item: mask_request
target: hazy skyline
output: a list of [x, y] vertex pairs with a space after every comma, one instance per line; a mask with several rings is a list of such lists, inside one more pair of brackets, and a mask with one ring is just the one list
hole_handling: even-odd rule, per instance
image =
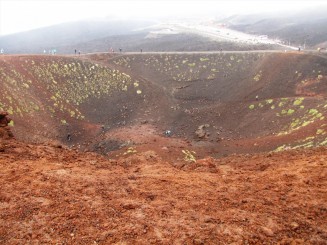
[[36, 0], [32, 1], [26, 0], [0, 0], [0, 35], [5, 35], [66, 22], [74, 21], [84, 19], [108, 17], [128, 19], [129, 18], [143, 18], [143, 19], [168, 17], [197, 17], [202, 16], [208, 18], [213, 18], [220, 14], [253, 13], [290, 10], [295, 11], [311, 7], [327, 4], [322, 1], [188, 1], [184, 0], [166, 1], [131, 1], [123, 0], [119, 1], [105, 0], [92, 1], [88, 0], [81, 1], [77, 0], [42, 0]]

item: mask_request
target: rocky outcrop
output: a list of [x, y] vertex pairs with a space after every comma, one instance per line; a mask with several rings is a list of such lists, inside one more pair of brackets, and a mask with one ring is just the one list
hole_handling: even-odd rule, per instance
[[209, 128], [209, 124], [203, 124], [205, 125], [200, 125], [196, 131], [195, 130], [195, 134], [198, 138], [203, 139], [205, 139], [209, 137], [210, 133], [209, 135], [209, 132], [206, 131], [206, 128]]
[[8, 113], [6, 112], [0, 112], [0, 138], [3, 139], [7, 139], [12, 138], [14, 137], [11, 131], [9, 126], [8, 125], [12, 120], [8, 117]]

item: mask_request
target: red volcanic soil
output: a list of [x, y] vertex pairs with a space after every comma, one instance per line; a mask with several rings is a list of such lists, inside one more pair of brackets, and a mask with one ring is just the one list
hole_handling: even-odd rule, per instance
[[[2, 140], [0, 148], [1, 185], [0, 194], [0, 244], [232, 244], [327, 244], [327, 148], [276, 153], [235, 155], [217, 160], [209, 157], [193, 162], [174, 166], [175, 161], [161, 157], [167, 149], [145, 150], [138, 149], [114, 159], [109, 159], [94, 153], [85, 153], [63, 148], [59, 145], [31, 145], [12, 140]], [[182, 142], [172, 140], [170, 146], [180, 147]]]
[[[5, 57], [1, 60], [1, 85], [0, 108], [10, 111], [15, 122], [13, 131], [17, 139], [0, 138], [0, 244], [327, 244], [327, 149], [323, 147], [279, 152], [255, 153], [259, 151], [271, 151], [282, 145], [284, 150], [294, 146], [312, 147], [326, 144], [327, 118], [326, 91], [326, 58], [296, 54], [241, 54], [192, 55], [159, 55], [119, 56], [93, 55], [90, 60], [82, 58], [37, 56]], [[169, 138], [163, 134], [166, 129], [172, 130], [172, 134]], [[66, 138], [67, 132], [73, 134], [70, 142]], [[35, 141], [45, 143], [37, 144], [27, 143]]]

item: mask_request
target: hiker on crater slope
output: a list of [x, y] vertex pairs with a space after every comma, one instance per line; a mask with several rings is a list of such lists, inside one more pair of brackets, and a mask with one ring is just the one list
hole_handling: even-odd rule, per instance
[[67, 141], [71, 141], [71, 134], [69, 132], [67, 135]]
[[164, 133], [164, 134], [166, 137], [170, 137], [172, 134], [171, 130], [166, 130]]

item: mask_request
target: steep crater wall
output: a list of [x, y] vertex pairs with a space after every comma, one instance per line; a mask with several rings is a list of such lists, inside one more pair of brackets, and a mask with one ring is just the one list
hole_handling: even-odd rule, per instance
[[[263, 138], [272, 136], [274, 140], [270, 149], [278, 145], [281, 147], [309, 145], [326, 145], [326, 117], [327, 105], [326, 101], [327, 89], [327, 59], [318, 55], [295, 52], [229, 52], [211, 54], [202, 53], [184, 54], [159, 54], [125, 55], [108, 60], [107, 62], [132, 74], [140, 74], [148, 80], [162, 87], [166, 95], [170, 97], [174, 104], [170, 116], [174, 117], [172, 127], [175, 131], [191, 136], [198, 126], [209, 124], [210, 137], [213, 142], [222, 139], [235, 140], [247, 138]], [[267, 139], [268, 144], [273, 140]]]
[[[225, 146], [233, 142], [238, 145], [266, 150], [280, 149], [294, 147], [326, 145], [327, 83], [327, 60], [323, 57], [298, 53], [240, 52], [231, 53], [151, 54], [116, 55], [106, 54], [76, 57], [36, 56], [3, 56], [0, 60], [0, 75], [1, 85], [0, 109], [8, 111], [14, 122], [13, 132], [18, 138], [33, 142], [46, 141], [57, 141], [93, 149], [104, 141], [112, 142], [106, 149], [111, 150], [125, 144], [103, 136], [113, 129], [120, 129], [144, 123], [149, 123], [157, 128], [158, 133], [168, 129], [172, 131], [173, 135], [195, 141]], [[201, 138], [195, 133], [200, 128], [205, 129], [205, 137]]]
[[96, 134], [106, 119], [109, 125], [114, 126], [117, 119], [133, 117], [130, 112], [122, 116], [120, 104], [124, 101], [128, 101], [131, 96], [138, 102], [133, 105], [137, 108], [143, 101], [141, 84], [129, 75], [115, 69], [111, 69], [98, 64], [83, 61], [72, 58], [48, 56], [15, 56], [0, 58], [0, 72], [1, 88], [0, 109], [8, 111], [14, 121], [14, 132], [18, 138], [30, 141], [64, 140], [67, 134], [75, 131], [77, 138], [86, 138]]

